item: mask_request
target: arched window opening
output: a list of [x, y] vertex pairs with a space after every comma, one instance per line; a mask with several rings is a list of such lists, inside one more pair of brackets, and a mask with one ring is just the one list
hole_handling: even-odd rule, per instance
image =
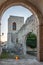
[[13, 30], [16, 30], [16, 23], [14, 21], [13, 26]]

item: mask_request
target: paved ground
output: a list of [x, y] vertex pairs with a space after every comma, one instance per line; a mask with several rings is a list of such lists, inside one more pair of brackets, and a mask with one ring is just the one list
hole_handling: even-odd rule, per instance
[[0, 60], [0, 65], [43, 65], [43, 62], [39, 62], [35, 59], [21, 59], [17, 60], [13, 59], [2, 59], [4, 60]]
[[35, 56], [27, 55], [26, 54], [25, 59], [18, 59], [20, 60], [12, 59], [0, 59], [0, 65], [43, 65], [43, 62], [39, 62], [35, 59], [37, 59]]

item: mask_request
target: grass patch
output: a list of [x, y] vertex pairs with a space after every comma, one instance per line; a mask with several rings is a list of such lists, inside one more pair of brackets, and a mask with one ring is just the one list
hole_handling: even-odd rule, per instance
[[0, 54], [0, 59], [3, 59], [4, 57], [4, 59], [9, 57], [9, 54], [6, 52], [2, 52], [1, 56]]
[[2, 52], [1, 56], [0, 54], [0, 59], [9, 59], [7, 58], [11, 59], [14, 59], [15, 57], [15, 55], [11, 55], [10, 53], [6, 52]]
[[3, 51], [5, 52], [2, 52], [1, 56], [0, 54], [0, 59], [16, 59], [16, 56], [20, 57], [18, 58], [21, 59], [26, 57], [23, 55], [18, 55], [14, 53], [13, 55], [10, 53]]

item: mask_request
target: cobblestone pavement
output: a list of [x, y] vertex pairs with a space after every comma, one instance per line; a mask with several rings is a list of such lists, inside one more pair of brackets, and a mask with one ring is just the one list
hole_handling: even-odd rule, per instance
[[12, 59], [2, 59], [4, 60], [0, 60], [0, 65], [43, 65], [43, 62], [39, 62], [35, 59], [18, 59], [20, 60]]

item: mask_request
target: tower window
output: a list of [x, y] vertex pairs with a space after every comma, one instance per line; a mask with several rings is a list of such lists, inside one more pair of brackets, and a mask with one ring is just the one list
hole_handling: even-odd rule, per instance
[[14, 21], [13, 26], [13, 30], [16, 30], [16, 23]]

